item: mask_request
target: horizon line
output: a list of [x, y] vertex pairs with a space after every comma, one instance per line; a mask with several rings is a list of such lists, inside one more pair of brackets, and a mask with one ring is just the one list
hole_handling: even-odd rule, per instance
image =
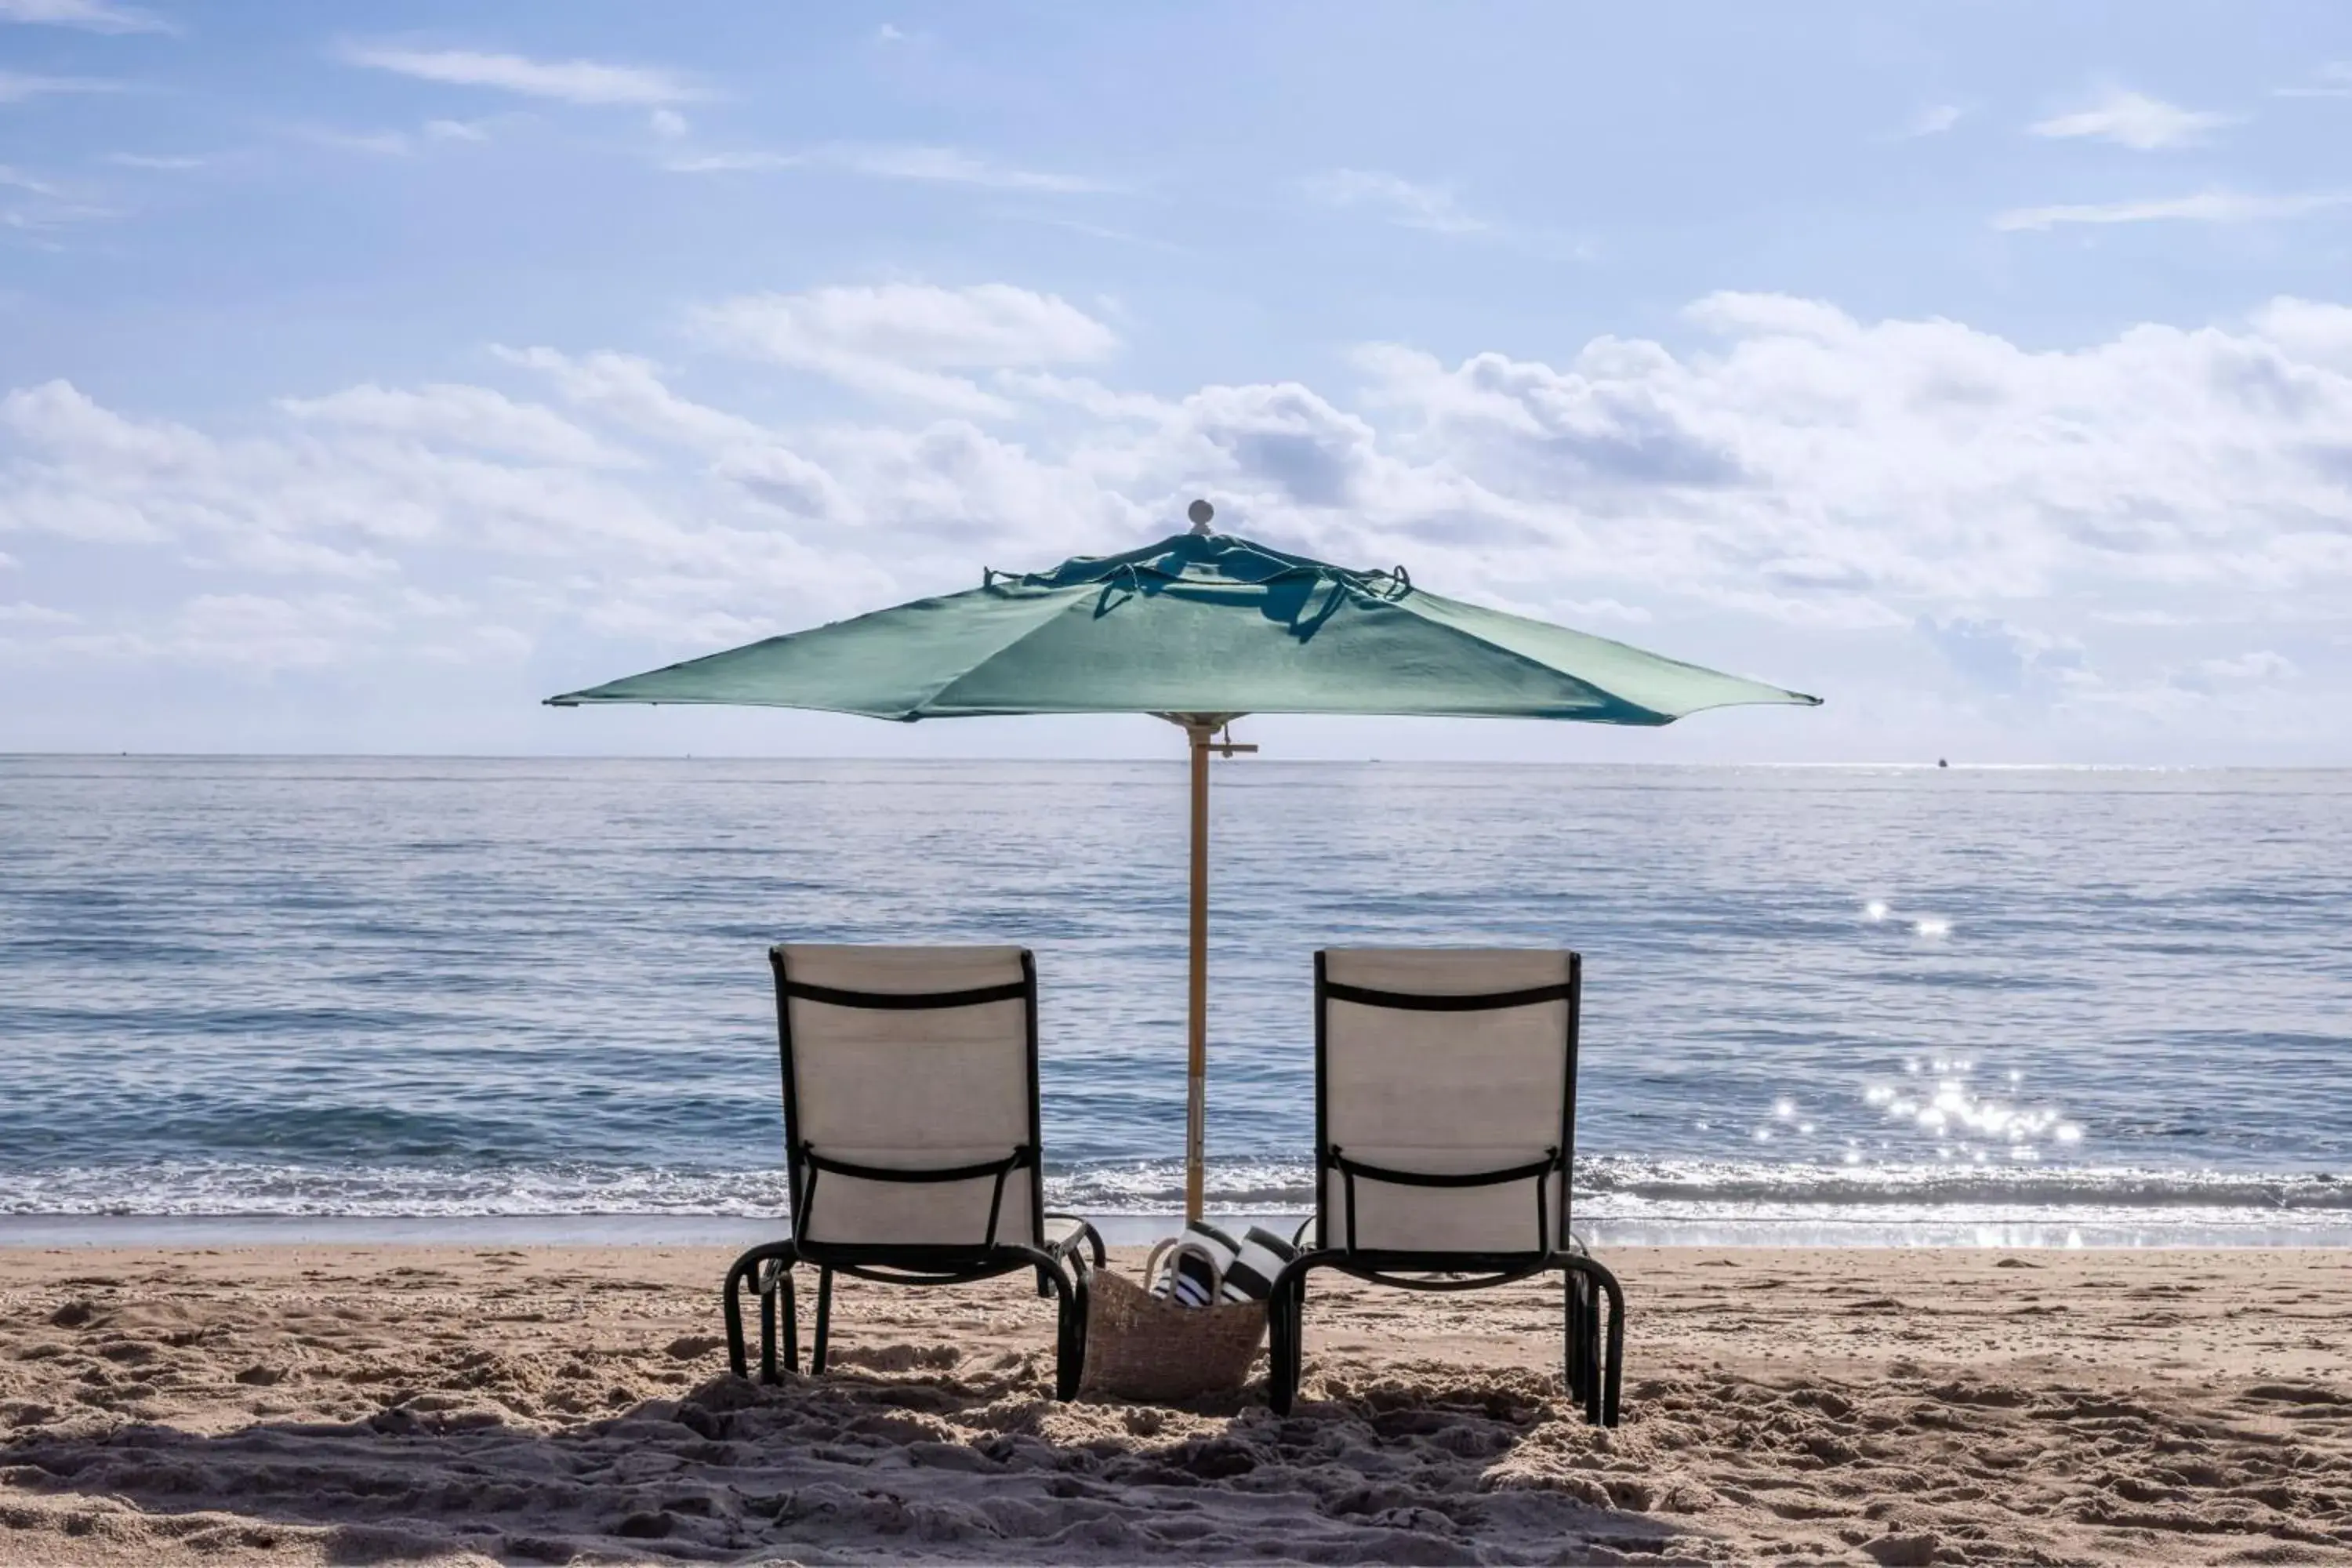
[[[0, 752], [0, 763], [26, 761], [366, 761], [572, 763], [668, 762], [759, 763], [875, 763], [941, 766], [978, 763], [1187, 765], [1185, 756], [1026, 755], [910, 756], [881, 753], [560, 752], [296, 751], [272, 752], [31, 750]], [[1245, 765], [1331, 766], [1432, 766], [1569, 768], [1904, 770], [1932, 772], [2073, 771], [2202, 773], [2243, 772], [2336, 772], [2352, 770], [2352, 763], [2152, 763], [2047, 761], [2014, 762], [1895, 759], [1833, 761], [1773, 760], [1658, 760], [1654, 761], [1386, 757], [1285, 757], [1259, 755]]]

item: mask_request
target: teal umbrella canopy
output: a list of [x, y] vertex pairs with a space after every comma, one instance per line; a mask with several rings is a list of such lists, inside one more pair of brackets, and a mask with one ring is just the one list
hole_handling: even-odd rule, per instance
[[1656, 726], [1701, 710], [1737, 704], [1817, 704], [1817, 698], [1700, 668], [1574, 630], [1441, 596], [1414, 585], [1403, 571], [1349, 571], [1233, 536], [1192, 532], [1115, 556], [1075, 558], [1045, 573], [984, 574], [982, 586], [758, 642], [548, 700], [556, 706], [619, 702], [759, 705], [841, 711], [892, 720], [1062, 713], [1287, 714], [1500, 717]]

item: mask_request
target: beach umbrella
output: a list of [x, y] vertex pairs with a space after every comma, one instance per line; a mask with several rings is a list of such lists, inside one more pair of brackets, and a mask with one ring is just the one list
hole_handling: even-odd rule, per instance
[[1818, 704], [1819, 699], [1687, 664], [1549, 623], [1443, 597], [1415, 585], [1403, 569], [1353, 571], [1211, 531], [1212, 508], [1195, 500], [1192, 531], [1119, 555], [1074, 558], [1046, 572], [983, 572], [981, 586], [767, 639], [547, 700], [553, 706], [617, 703], [761, 705], [838, 711], [908, 722], [937, 718], [1091, 713], [1155, 714], [1185, 729], [1191, 754], [1191, 876], [1186, 1214], [1200, 1217], [1203, 1192], [1209, 755], [1256, 750], [1230, 741], [1230, 721], [1251, 713], [1514, 718], [1659, 727], [1696, 710], [1737, 704]]

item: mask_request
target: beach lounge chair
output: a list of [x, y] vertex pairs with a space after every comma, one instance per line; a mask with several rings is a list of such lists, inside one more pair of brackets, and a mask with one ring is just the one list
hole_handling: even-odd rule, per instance
[[793, 1269], [803, 1262], [817, 1268], [817, 1300], [810, 1372], [825, 1370], [834, 1276], [911, 1285], [951, 1285], [1034, 1269], [1039, 1295], [1058, 1299], [1056, 1398], [1072, 1397], [1082, 1371], [1088, 1274], [1104, 1261], [1101, 1237], [1081, 1219], [1045, 1212], [1039, 1131], [1036, 978], [1032, 952], [1017, 947], [887, 947], [781, 944], [773, 948], [793, 1237], [750, 1249], [730, 1267], [721, 1294], [731, 1369], [748, 1375], [740, 1291], [751, 1284], [761, 1296], [761, 1377], [776, 1381], [778, 1313], [785, 1367], [798, 1371]]
[[[1487, 950], [1328, 950], [1316, 955], [1317, 1208], [1310, 1244], [1278, 1275], [1269, 1300], [1269, 1399], [1277, 1415], [1290, 1412], [1302, 1373], [1304, 1301], [1308, 1275], [1320, 1268], [1411, 1289], [1455, 1290], [1498, 1285], [1555, 1269], [1563, 1273], [1567, 1388], [1594, 1423], [1616, 1424], [1622, 1345], [1622, 1295], [1617, 1280], [1570, 1235], [1580, 978], [1580, 955], [1567, 952]], [[1606, 1357], [1596, 1292], [1607, 1300]]]

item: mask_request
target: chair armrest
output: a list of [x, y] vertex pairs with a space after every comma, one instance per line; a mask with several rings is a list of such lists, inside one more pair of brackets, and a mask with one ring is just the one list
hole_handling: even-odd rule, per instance
[[1077, 1228], [1067, 1237], [1053, 1244], [1048, 1249], [1057, 1259], [1072, 1255], [1083, 1245], [1090, 1257], [1092, 1268], [1099, 1269], [1107, 1263], [1107, 1250], [1099, 1232], [1084, 1216], [1065, 1211], [1045, 1211], [1044, 1218], [1050, 1220], [1059, 1219], [1075, 1223]]

